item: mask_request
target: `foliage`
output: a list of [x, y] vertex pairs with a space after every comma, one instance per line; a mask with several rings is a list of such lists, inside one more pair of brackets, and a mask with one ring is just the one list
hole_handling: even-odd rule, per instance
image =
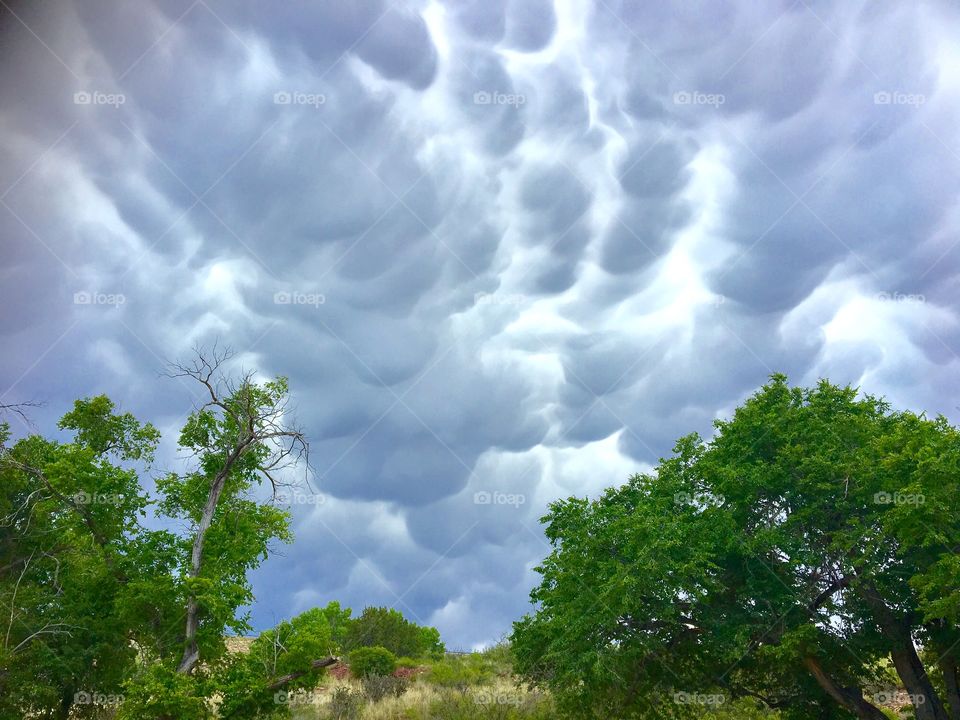
[[432, 683], [443, 687], [464, 688], [491, 682], [496, 676], [496, 672], [493, 662], [481, 654], [473, 653], [464, 656], [458, 655], [448, 656], [432, 664], [427, 675], [427, 680]]
[[396, 609], [382, 607], [366, 607], [360, 616], [351, 621], [346, 632], [345, 649], [350, 650], [361, 647], [379, 646], [389, 649], [394, 655], [413, 657], [442, 657], [444, 650], [438, 631], [431, 627], [421, 627], [409, 621]]
[[[73, 436], [69, 441], [54, 441], [32, 434], [11, 444], [8, 424], [0, 424], [0, 599], [6, 622], [0, 634], [0, 716], [92, 717], [105, 710], [89, 698], [107, 698], [111, 704], [126, 696], [121, 712], [130, 717], [200, 717], [219, 680], [237, 685], [241, 676], [260, 677], [250, 697], [261, 691], [267, 678], [263, 667], [247, 667], [224, 658], [224, 631], [244, 632], [250, 627], [240, 608], [253, 600], [246, 574], [266, 557], [271, 540], [289, 540], [288, 513], [252, 499], [252, 487], [264, 477], [273, 482], [290, 449], [276, 447], [274, 437], [301, 439], [278, 425], [288, 391], [285, 378], [255, 384], [249, 375], [191, 415], [180, 434], [180, 446], [196, 457], [194, 471], [157, 479], [158, 500], [153, 501], [144, 490], [139, 476], [149, 471], [159, 437], [156, 428], [116, 409], [106, 396], [78, 400], [58, 425]], [[286, 668], [302, 667], [306, 654], [322, 649], [321, 657], [345, 638], [349, 613], [335, 604], [276, 630], [291, 640], [278, 662]], [[192, 560], [210, 486], [218, 478], [224, 480], [202, 548], [202, 563], [195, 568]], [[195, 605], [197, 621], [196, 649], [202, 665], [175, 663], [192, 645], [184, 629], [184, 614]], [[150, 512], [166, 515], [188, 528], [185, 534], [148, 529], [140, 523]], [[311, 670], [299, 682], [317, 678]], [[213, 383], [210, 374], [196, 379]]]
[[401, 697], [409, 688], [410, 682], [405, 678], [388, 675], [380, 675], [371, 674], [362, 677], [361, 683], [365, 696], [374, 703], [388, 697]]
[[189, 672], [198, 660], [214, 661], [224, 653], [223, 637], [225, 628], [240, 634], [250, 629], [245, 615], [238, 615], [238, 609], [254, 601], [247, 576], [267, 555], [269, 543], [275, 539], [290, 542], [289, 514], [270, 504], [253, 501], [251, 490], [265, 479], [277, 489], [276, 473], [300, 458], [293, 449], [306, 447], [301, 435], [283, 424], [289, 386], [283, 377], [257, 384], [249, 372], [236, 384], [218, 377], [220, 363], [229, 356], [215, 353], [211, 361], [199, 354], [192, 366], [176, 365], [177, 375], [201, 382], [208, 392], [208, 402], [189, 416], [179, 436], [179, 447], [195, 456], [195, 470], [182, 475], [170, 474], [156, 481], [163, 498], [158, 507], [162, 514], [185, 523], [191, 529], [182, 542], [181, 571], [186, 580], [186, 623], [180, 672]]
[[377, 646], [371, 647], [361, 647], [349, 652], [349, 663], [352, 674], [356, 677], [366, 677], [372, 675], [378, 675], [383, 676], [392, 674], [396, 668], [396, 656], [385, 648]]
[[542, 695], [519, 693], [514, 689], [503, 689], [499, 688], [495, 691], [483, 691], [476, 693], [453, 692], [449, 689], [440, 693], [438, 698], [431, 702], [426, 713], [411, 715], [417, 720], [493, 720], [552, 720], [556, 717], [551, 702]]
[[351, 616], [352, 612], [350, 608], [341, 608], [340, 602], [332, 601], [321, 610], [329, 626], [333, 652], [340, 653], [345, 649], [347, 633], [351, 620]]
[[329, 704], [329, 711], [331, 720], [355, 720], [359, 718], [365, 704], [365, 700], [363, 692], [343, 686], [338, 686], [333, 692]]
[[251, 645], [249, 656], [264, 678], [273, 678], [294, 673], [305, 673], [289, 687], [307, 687], [315, 684], [324, 670], [311, 668], [311, 662], [332, 654], [333, 648], [330, 625], [322, 608], [314, 608], [278, 625], [273, 629], [263, 632]]
[[96, 703], [85, 703], [86, 697], [118, 697], [135, 659], [135, 644], [149, 654], [172, 632], [177, 603], [176, 584], [170, 573], [176, 562], [175, 538], [167, 532], [149, 531], [139, 524], [149, 501], [138, 482], [137, 465], [151, 460], [159, 434], [150, 424], [141, 424], [128, 414], [115, 414], [113, 404], [103, 396], [77, 402], [59, 423], [62, 429], [75, 431], [72, 442], [55, 442], [33, 434], [8, 447], [9, 429], [0, 425], [0, 599], [6, 620], [0, 652], [0, 716], [21, 716], [29, 712], [48, 712], [63, 718], [71, 712], [80, 717], [97, 713]]
[[884, 717], [869, 700], [869, 689], [883, 682], [883, 660], [890, 657], [907, 692], [928, 699], [916, 708], [918, 718], [942, 718], [941, 697], [926, 679], [935, 669], [921, 666], [912, 639], [943, 656], [941, 672], [956, 673], [958, 582], [955, 548], [960, 547], [960, 434], [943, 419], [892, 411], [884, 401], [824, 382], [811, 389], [789, 388], [783, 376], [776, 376], [728, 420], [716, 422], [716, 436], [708, 443], [694, 435], [682, 438], [651, 475], [637, 475], [593, 501], [575, 498], [554, 503], [544, 520], [553, 551], [538, 568], [543, 580], [531, 595], [538, 609], [514, 625], [513, 646], [519, 672], [532, 683], [551, 688], [564, 711], [582, 716], [651, 717], [699, 717], [702, 698], [758, 695], [788, 718]]
[[138, 720], [174, 718], [178, 720], [210, 720], [213, 716], [207, 698], [207, 690], [202, 676], [192, 676], [179, 673], [168, 663], [155, 663], [143, 667], [124, 684], [124, 700], [118, 715], [118, 720]]

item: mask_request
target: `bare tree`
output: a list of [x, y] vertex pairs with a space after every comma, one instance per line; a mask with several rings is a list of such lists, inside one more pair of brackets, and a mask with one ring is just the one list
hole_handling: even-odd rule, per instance
[[[228, 479], [238, 468], [240, 461], [250, 457], [255, 458], [256, 470], [270, 483], [274, 496], [283, 483], [279, 472], [302, 462], [308, 468], [309, 446], [302, 432], [287, 419], [288, 400], [285, 392], [273, 393], [256, 383], [253, 372], [243, 373], [238, 380], [229, 380], [222, 372], [223, 365], [233, 356], [229, 350], [221, 351], [215, 347], [208, 355], [196, 348], [192, 362], [171, 364], [167, 377], [194, 379], [204, 387], [206, 402], [196, 411], [212, 413], [227, 430], [217, 434], [214, 440], [217, 446], [206, 448], [204, 452], [217, 453], [223, 459], [218, 469], [210, 479], [207, 499], [195, 528], [188, 575], [192, 578], [200, 577], [204, 561], [204, 544]], [[192, 591], [187, 600], [184, 652], [177, 671], [189, 674], [199, 659], [197, 640], [200, 611], [200, 603]]]
[[18, 417], [29, 429], [33, 429], [35, 426], [28, 414], [28, 409], [42, 407], [43, 403], [36, 401], [24, 401], [24, 402], [12, 404], [6, 404], [0, 403], [0, 416], [7, 415], [13, 415]]

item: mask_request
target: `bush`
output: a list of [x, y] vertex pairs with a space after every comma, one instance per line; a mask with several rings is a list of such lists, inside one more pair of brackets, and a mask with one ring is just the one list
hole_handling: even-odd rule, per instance
[[460, 720], [555, 720], [557, 715], [549, 699], [539, 695], [521, 696], [512, 692], [494, 693], [487, 691], [476, 695], [453, 692], [446, 690], [429, 705], [428, 714], [414, 717], [427, 719]]
[[495, 676], [493, 664], [477, 653], [461, 657], [447, 657], [432, 666], [427, 677], [428, 681], [439, 686], [461, 688], [489, 683]]
[[398, 610], [382, 607], [366, 607], [360, 616], [349, 621], [344, 641], [345, 649], [350, 650], [361, 647], [380, 646], [389, 650], [398, 656], [442, 658], [444, 646], [440, 639], [439, 631], [431, 627], [422, 627], [407, 620]]
[[355, 720], [359, 718], [364, 705], [364, 697], [362, 692], [343, 686], [335, 688], [329, 703], [330, 720]]
[[377, 702], [389, 696], [398, 697], [402, 696], [409, 688], [409, 680], [399, 677], [375, 675], [369, 675], [362, 678], [362, 684], [363, 690], [367, 698], [373, 702]]
[[352, 674], [356, 677], [364, 678], [372, 675], [385, 676], [391, 675], [396, 667], [396, 656], [384, 647], [375, 646], [373, 647], [361, 647], [349, 653], [349, 663]]

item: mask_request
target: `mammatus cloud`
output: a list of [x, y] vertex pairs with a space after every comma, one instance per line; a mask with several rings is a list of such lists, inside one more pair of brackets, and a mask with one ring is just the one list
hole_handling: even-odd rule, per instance
[[385, 603], [438, 627], [453, 646], [493, 641], [525, 610], [534, 566], [547, 550], [537, 520], [553, 498], [594, 493], [656, 463], [679, 435], [709, 427], [775, 370], [803, 383], [825, 376], [888, 395], [894, 403], [955, 417], [957, 402], [941, 390], [956, 382], [960, 81], [951, 2], [684, 3], [683, 7], [629, 2], [326, 2], [302, 4], [146, 1], [3, 6], [2, 142], [6, 160], [0, 172], [2, 401], [46, 400], [36, 422], [46, 430], [74, 397], [103, 392], [166, 430], [165, 464], [177, 464], [173, 441], [197, 389], [155, 377], [163, 362], [216, 339], [238, 350], [238, 364], [289, 377], [311, 445], [323, 502], [293, 502], [297, 541], [256, 573], [254, 619], [260, 627], [334, 597], [354, 606]]

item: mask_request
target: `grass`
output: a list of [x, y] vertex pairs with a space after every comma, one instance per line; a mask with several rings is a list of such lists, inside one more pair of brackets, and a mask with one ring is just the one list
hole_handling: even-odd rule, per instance
[[[491, 683], [467, 688], [454, 688], [435, 685], [423, 680], [413, 681], [408, 691], [399, 697], [389, 697], [376, 702], [365, 702], [357, 715], [344, 714], [338, 720], [471, 720], [483, 718], [498, 720], [546, 720], [552, 716], [550, 699], [542, 694], [520, 691], [510, 679], [499, 678]], [[337, 717], [333, 699], [340, 688], [341, 697], [345, 691], [356, 694], [362, 693], [359, 681], [332, 681], [321, 686], [314, 695], [315, 703], [311, 705], [299, 705], [292, 710], [292, 720], [326, 720]]]

